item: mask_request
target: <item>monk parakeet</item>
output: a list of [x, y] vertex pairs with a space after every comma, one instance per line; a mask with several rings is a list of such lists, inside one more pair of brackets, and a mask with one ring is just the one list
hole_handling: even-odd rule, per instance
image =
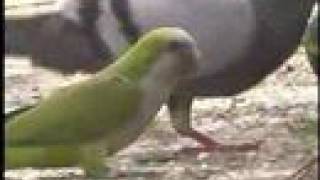
[[[217, 142], [213, 138], [205, 136], [191, 127], [191, 118], [192, 102], [195, 97], [219, 97], [235, 95], [257, 84], [278, 67], [292, 54], [299, 44], [312, 9], [317, 0], [178, 0], [111, 0], [107, 1], [99, 0], [66, 0], [59, 11], [54, 14], [29, 18], [22, 23], [23, 20], [16, 18], [7, 18], [5, 24], [6, 52], [25, 54], [25, 49], [33, 58], [34, 64], [57, 70], [63, 73], [73, 73], [79, 70], [92, 72], [113, 61], [113, 57], [117, 57], [139, 37], [150, 30], [162, 26], [178, 26], [192, 33], [202, 53], [198, 66], [198, 72], [196, 76], [179, 84], [172, 94], [168, 103], [173, 126], [179, 134], [196, 140], [202, 145], [198, 150], [233, 149], [237, 146], [226, 146]], [[237, 149], [253, 149], [257, 147], [255, 143], [238, 146]], [[28, 40], [33, 34], [37, 34], [37, 39]], [[13, 45], [17, 40], [19, 36], [19, 48]], [[48, 41], [52, 43], [42, 43]]]
[[132, 47], [114, 63], [96, 74], [92, 79], [61, 89], [42, 101], [36, 106], [17, 114], [10, 116], [5, 125], [5, 168], [14, 168], [30, 166], [39, 167], [80, 166], [84, 168], [87, 175], [93, 177], [103, 176], [104, 170], [103, 157], [119, 150], [135, 140], [142, 132], [164, 102], [168, 100], [170, 94], [178, 83], [192, 76], [196, 71], [197, 58], [199, 54], [194, 41], [190, 34], [179, 28], [169, 27], [154, 30], [146, 34]]
[[317, 13], [311, 20], [309, 26], [307, 27], [303, 41], [308, 57], [309, 60], [315, 73], [319, 76], [319, 66], [318, 68], [319, 62], [319, 53], [318, 30], [319, 32], [318, 28], [319, 14]]

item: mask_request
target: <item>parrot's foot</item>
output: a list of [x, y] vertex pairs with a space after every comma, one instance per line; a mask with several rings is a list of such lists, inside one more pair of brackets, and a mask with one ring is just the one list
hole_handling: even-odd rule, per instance
[[97, 167], [84, 167], [85, 173], [85, 178], [94, 179], [105, 179], [110, 176], [109, 175], [110, 169], [108, 167], [102, 166], [104, 167], [101, 166]]
[[108, 179], [110, 176], [110, 168], [106, 166], [99, 166], [97, 167], [84, 167], [85, 173], [85, 178], [90, 179]]
[[264, 141], [265, 140], [261, 140], [254, 142], [250, 143], [236, 144], [224, 144], [217, 142], [214, 140], [194, 130], [186, 132], [180, 134], [182, 134], [191, 138], [195, 140], [201, 144], [201, 146], [197, 147], [185, 147], [181, 149], [178, 153], [189, 154], [198, 154], [202, 152], [208, 152], [210, 153], [219, 151], [220, 152], [227, 152], [234, 151], [241, 152], [254, 151], [258, 151], [261, 145]]
[[105, 164], [105, 160], [104, 155], [106, 154], [105, 149], [101, 149], [99, 145], [93, 144], [94, 145], [89, 145], [82, 147], [82, 157], [81, 157], [79, 166], [83, 168], [85, 172], [85, 177], [89, 179], [105, 179], [108, 177], [110, 170]]

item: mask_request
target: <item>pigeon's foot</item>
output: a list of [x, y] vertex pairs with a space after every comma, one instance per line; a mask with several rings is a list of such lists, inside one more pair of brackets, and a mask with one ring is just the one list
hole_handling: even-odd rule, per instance
[[185, 147], [181, 149], [178, 153], [197, 154], [204, 152], [212, 153], [215, 152], [228, 152], [232, 151], [241, 152], [254, 151], [258, 151], [264, 141], [265, 140], [261, 140], [249, 143], [237, 144], [224, 144], [217, 142], [214, 140], [194, 130], [193, 130], [186, 133], [182, 133], [184, 134], [200, 143], [200, 146], [196, 147]]

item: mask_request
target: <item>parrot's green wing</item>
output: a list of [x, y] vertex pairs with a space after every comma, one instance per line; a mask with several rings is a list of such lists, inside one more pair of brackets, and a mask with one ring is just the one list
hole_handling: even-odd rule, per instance
[[80, 84], [77, 84], [59, 91], [46, 100], [40, 103], [35, 107], [8, 121], [5, 126], [5, 136], [6, 144], [10, 146], [33, 145], [64, 144], [76, 144], [90, 142], [97, 140], [108, 133], [116, 131], [132, 116], [139, 104], [140, 98], [140, 90], [136, 85], [124, 80], [117, 74], [106, 79], [97, 77]]

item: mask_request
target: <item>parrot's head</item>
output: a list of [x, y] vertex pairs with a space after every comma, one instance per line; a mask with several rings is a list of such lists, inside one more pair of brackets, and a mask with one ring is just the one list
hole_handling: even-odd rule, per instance
[[[161, 88], [166, 87], [170, 89], [176, 86], [179, 82], [190, 78], [196, 74], [198, 60], [200, 55], [200, 51], [197, 47], [196, 42], [190, 34], [186, 31], [180, 28], [172, 27], [162, 27], [164, 28], [159, 28], [150, 32], [145, 38], [150, 37], [150, 40], [157, 41], [159, 42], [159, 46], [153, 49], [155, 56], [151, 61], [153, 61], [149, 68], [145, 79], [151, 81]], [[146, 50], [151, 49], [153, 46], [146, 46]], [[157, 38], [162, 39], [158, 40]]]
[[[125, 77], [133, 81], [138, 81], [152, 89], [162, 89], [164, 90], [171, 89], [178, 83], [183, 80], [190, 78], [196, 74], [198, 60], [200, 54], [195, 41], [191, 35], [186, 31], [180, 28], [174, 27], [161, 27], [146, 33], [143, 37], [138, 40], [125, 54], [112, 65]], [[114, 68], [106, 68], [110, 70]]]

